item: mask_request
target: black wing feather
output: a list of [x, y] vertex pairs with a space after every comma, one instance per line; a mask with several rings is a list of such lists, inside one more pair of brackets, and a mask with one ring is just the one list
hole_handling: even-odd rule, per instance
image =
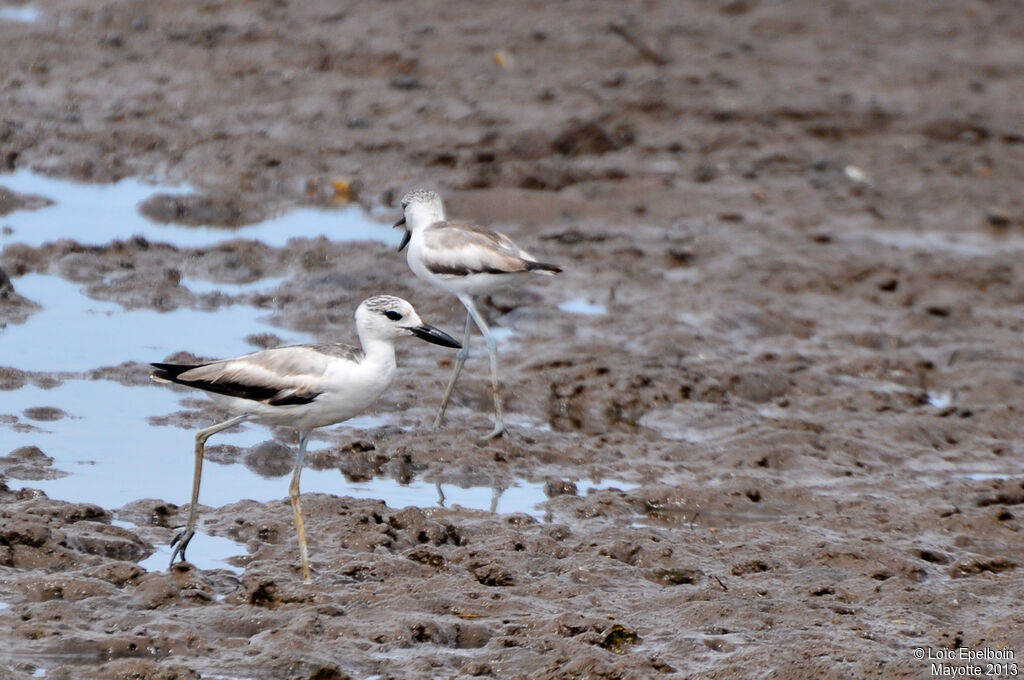
[[559, 265], [541, 262], [529, 261], [525, 264], [528, 271], [545, 271], [554, 274], [561, 273], [564, 269]]
[[275, 388], [236, 382], [216, 382], [201, 380], [183, 380], [178, 377], [182, 374], [194, 368], [207, 364], [178, 365], [180, 364], [150, 363], [156, 370], [152, 371], [154, 377], [190, 387], [225, 395], [269, 404], [274, 406], [297, 405], [310, 403], [316, 399], [320, 393], [306, 394], [289, 393], [284, 396], [277, 398], [281, 391]]

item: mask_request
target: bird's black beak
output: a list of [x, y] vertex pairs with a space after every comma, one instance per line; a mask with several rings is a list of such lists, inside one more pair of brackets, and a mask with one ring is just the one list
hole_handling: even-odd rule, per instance
[[457, 349], [461, 349], [461, 345], [456, 339], [436, 328], [426, 324], [418, 327], [410, 327], [409, 330], [417, 337], [433, 344]]
[[[411, 237], [410, 231], [406, 230], [404, 234], [401, 242], [396, 252], [401, 252], [408, 244]], [[403, 215], [393, 226], [393, 228], [404, 227], [406, 224], [406, 217]]]

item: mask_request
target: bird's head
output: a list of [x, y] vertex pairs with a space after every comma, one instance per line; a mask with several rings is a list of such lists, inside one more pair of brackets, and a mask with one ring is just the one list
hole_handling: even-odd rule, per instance
[[393, 226], [398, 227], [403, 227], [407, 230], [398, 249], [400, 252], [408, 243], [412, 233], [419, 228], [424, 227], [444, 219], [444, 208], [441, 198], [436, 192], [423, 189], [416, 189], [404, 195], [401, 201], [404, 216]]
[[364, 345], [368, 340], [375, 339], [391, 340], [412, 335], [431, 343], [452, 348], [461, 348], [460, 343], [447, 334], [423, 322], [411, 304], [403, 299], [388, 295], [378, 295], [363, 301], [356, 310], [355, 319], [360, 338]]

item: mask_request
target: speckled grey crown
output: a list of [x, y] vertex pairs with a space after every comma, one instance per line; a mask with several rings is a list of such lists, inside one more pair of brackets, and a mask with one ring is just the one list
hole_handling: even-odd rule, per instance
[[418, 202], [427, 202], [440, 201], [440, 197], [436, 192], [419, 188], [421, 189], [415, 189], [405, 194], [402, 199], [401, 202], [402, 207], [404, 208], [411, 203]]
[[371, 311], [381, 313], [391, 310], [401, 310], [406, 307], [410, 306], [408, 302], [398, 297], [387, 295], [377, 295], [367, 299], [361, 304]]

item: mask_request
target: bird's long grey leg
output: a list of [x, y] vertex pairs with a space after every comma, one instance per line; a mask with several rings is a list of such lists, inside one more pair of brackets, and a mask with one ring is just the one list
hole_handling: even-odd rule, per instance
[[311, 578], [306, 537], [300, 501], [300, 478], [310, 431], [300, 431], [298, 451], [293, 472], [289, 493], [294, 512], [300, 553], [303, 584], [311, 584]]
[[175, 536], [171, 543], [172, 552], [169, 566], [173, 566], [176, 558], [180, 557], [181, 561], [185, 561], [185, 551], [190, 541], [194, 535], [197, 518], [197, 509], [201, 478], [205, 443], [210, 436], [227, 429], [247, 419], [250, 415], [242, 414], [204, 429], [199, 430], [195, 437], [195, 462], [193, 484], [189, 516], [186, 529]]
[[497, 484], [496, 484], [492, 488], [492, 495], [489, 510], [491, 514], [495, 514], [497, 510], [499, 500], [506, 488]]
[[467, 308], [473, 320], [480, 329], [484, 336], [490, 357], [492, 389], [495, 417], [495, 425], [492, 431], [485, 436], [484, 441], [504, 434], [508, 431], [504, 424], [501, 398], [499, 393], [497, 343], [484, 319], [477, 309], [472, 297], [460, 294], [459, 298]]
[[452, 393], [458, 377], [462, 369], [464, 364], [470, 353], [470, 338], [473, 321], [472, 313], [467, 312], [466, 324], [462, 347], [457, 354], [453, 371], [446, 389], [438, 412], [433, 423], [432, 429], [436, 430], [440, 428]]

